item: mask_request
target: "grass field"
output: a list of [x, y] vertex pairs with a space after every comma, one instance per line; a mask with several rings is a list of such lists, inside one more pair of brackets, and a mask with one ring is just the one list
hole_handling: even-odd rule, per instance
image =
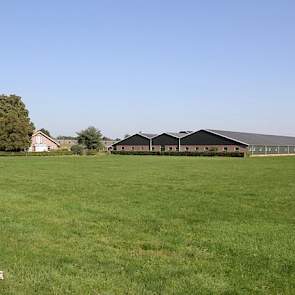
[[5, 272], [5, 280], [0, 282], [0, 294], [214, 294], [295, 294], [295, 157], [235, 159], [231, 158], [208, 158], [121, 156], [71, 157], [7, 157], [0, 159], [0, 269]]

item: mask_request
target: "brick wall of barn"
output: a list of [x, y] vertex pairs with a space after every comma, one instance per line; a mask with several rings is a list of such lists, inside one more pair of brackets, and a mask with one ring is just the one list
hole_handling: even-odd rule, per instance
[[186, 151], [191, 152], [201, 152], [212, 151], [225, 152], [223, 151], [232, 152], [247, 152], [248, 149], [245, 147], [237, 145], [181, 145], [180, 150], [184, 152]]
[[148, 145], [133, 145], [135, 146], [129, 145], [117, 145], [116, 148], [117, 151], [148, 151], [150, 150], [150, 146]]
[[[164, 145], [165, 152], [166, 151], [178, 151], [178, 145]], [[163, 146], [160, 145], [153, 145], [152, 148], [153, 151], [161, 151], [161, 147]]]

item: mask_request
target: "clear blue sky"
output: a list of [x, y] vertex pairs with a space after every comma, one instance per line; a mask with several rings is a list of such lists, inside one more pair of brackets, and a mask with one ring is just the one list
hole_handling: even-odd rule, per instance
[[295, 135], [295, 1], [279, 0], [207, 0], [87, 0], [83, 1], [65, 0], [36, 1], [11, 0], [0, 2], [0, 93], [15, 93], [23, 97], [36, 127], [49, 129], [54, 135], [72, 135], [77, 131], [90, 125], [100, 128], [106, 136], [121, 137], [125, 134], [139, 131], [150, 132], [193, 130], [208, 128], [275, 133]]

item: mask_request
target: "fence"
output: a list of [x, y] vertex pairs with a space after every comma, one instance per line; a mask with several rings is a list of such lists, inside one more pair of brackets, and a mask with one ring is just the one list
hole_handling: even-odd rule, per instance
[[255, 145], [251, 145], [253, 146], [249, 146], [249, 154], [252, 155], [282, 155], [295, 154], [295, 146], [272, 146], [274, 145], [269, 146]]

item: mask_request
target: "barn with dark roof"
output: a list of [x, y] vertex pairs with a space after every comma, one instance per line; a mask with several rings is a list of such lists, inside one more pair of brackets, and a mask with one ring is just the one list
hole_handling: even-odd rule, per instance
[[157, 135], [153, 134], [141, 133], [137, 133], [113, 144], [113, 150], [122, 151], [148, 151], [152, 150], [152, 143], [151, 139]]
[[208, 130], [200, 130], [189, 134], [185, 136], [181, 139], [181, 151], [194, 152], [207, 152], [211, 151], [218, 152], [247, 152], [247, 143], [242, 142], [235, 138], [230, 138]]
[[187, 135], [187, 133], [185, 132], [174, 133], [172, 132], [167, 132], [156, 136], [152, 138], [152, 150], [155, 151], [179, 151], [180, 147], [180, 140], [182, 137]]
[[125, 139], [114, 144], [112, 149], [120, 151], [141, 151], [184, 152], [231, 152], [247, 153], [251, 155], [282, 155], [295, 154], [295, 137], [240, 132], [208, 129], [203, 129], [193, 132], [178, 132], [180, 133], [167, 132], [157, 135], [153, 134], [139, 133], [133, 135]]
[[262, 155], [267, 154], [295, 154], [295, 137], [287, 136], [273, 135], [259, 134], [255, 133], [235, 132], [231, 131], [215, 130], [206, 130], [209, 132], [218, 136], [222, 136], [222, 137], [235, 140], [243, 145], [246, 145], [248, 150], [250, 154]]

